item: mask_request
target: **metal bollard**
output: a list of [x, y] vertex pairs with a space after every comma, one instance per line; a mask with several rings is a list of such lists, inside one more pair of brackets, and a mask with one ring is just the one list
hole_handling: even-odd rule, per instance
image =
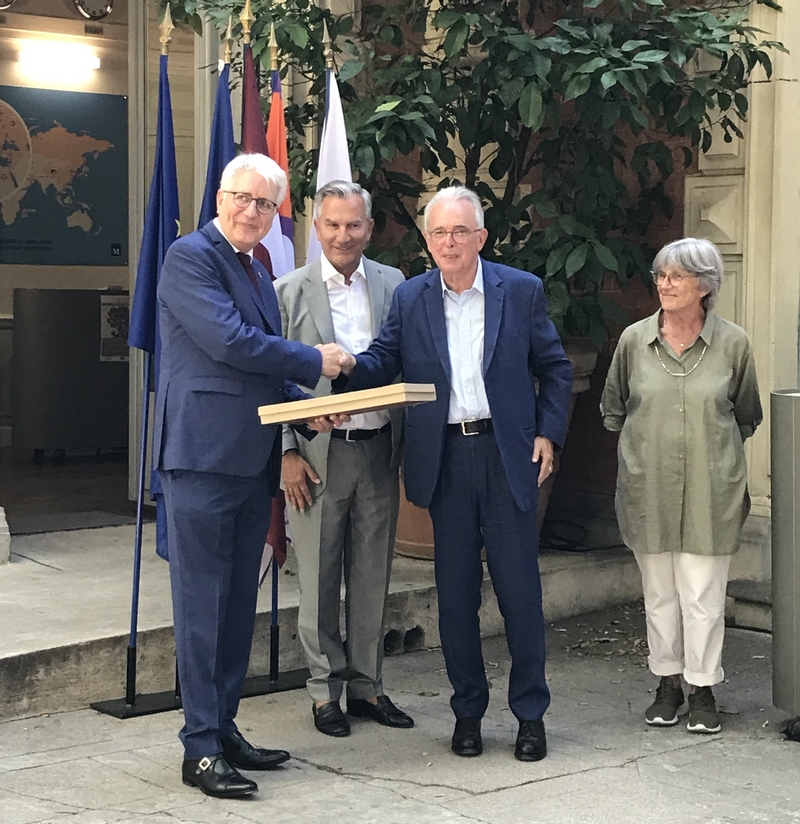
[[800, 389], [775, 391], [771, 392], [771, 492], [772, 562], [773, 690], [773, 702], [775, 706], [793, 715], [800, 715]]

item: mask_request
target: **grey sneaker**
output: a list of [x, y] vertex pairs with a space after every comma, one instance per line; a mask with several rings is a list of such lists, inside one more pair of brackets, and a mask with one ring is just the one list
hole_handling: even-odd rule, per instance
[[690, 693], [688, 697], [689, 709], [689, 720], [686, 728], [691, 732], [708, 734], [718, 732], [722, 729], [716, 707], [715, 700], [711, 687], [705, 687], [697, 687], [695, 693]]
[[645, 720], [648, 725], [657, 726], [672, 726], [678, 722], [678, 710], [684, 703], [684, 694], [681, 686], [675, 686], [669, 677], [663, 676], [660, 680], [654, 701], [645, 713]]

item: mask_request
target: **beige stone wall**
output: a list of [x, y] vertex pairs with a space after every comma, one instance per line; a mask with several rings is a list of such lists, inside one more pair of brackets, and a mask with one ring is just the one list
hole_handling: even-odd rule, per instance
[[699, 173], [686, 180], [685, 234], [708, 237], [718, 245], [726, 262], [726, 277], [718, 308], [721, 314], [746, 328], [753, 344], [766, 420], [747, 447], [753, 508], [746, 530], [743, 550], [735, 560], [731, 576], [762, 577], [769, 576], [770, 452], [769, 391], [798, 386], [798, 318], [800, 310], [800, 220], [800, 148], [797, 135], [800, 118], [800, 3], [785, 3], [780, 13], [754, 3], [750, 11], [753, 24], [764, 31], [763, 38], [782, 41], [791, 53], [772, 53], [774, 73], [770, 81], [760, 72], [749, 89], [750, 111], [744, 139], [728, 144], [718, 139], [708, 154], [700, 158]]

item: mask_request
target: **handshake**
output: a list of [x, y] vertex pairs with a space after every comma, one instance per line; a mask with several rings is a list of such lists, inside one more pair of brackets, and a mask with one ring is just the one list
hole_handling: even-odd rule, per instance
[[338, 345], [330, 343], [331, 344], [319, 344], [315, 347], [321, 352], [322, 358], [322, 375], [327, 378], [332, 379], [336, 378], [342, 373], [349, 375], [355, 367], [356, 363], [355, 357], [344, 350]]

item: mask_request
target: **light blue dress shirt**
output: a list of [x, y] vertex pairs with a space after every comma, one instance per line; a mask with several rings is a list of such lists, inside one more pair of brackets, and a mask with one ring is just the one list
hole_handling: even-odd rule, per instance
[[443, 299], [451, 372], [451, 384], [448, 423], [459, 423], [463, 421], [490, 418], [491, 414], [483, 377], [485, 307], [482, 263], [479, 258], [474, 283], [470, 288], [459, 294], [449, 289], [442, 278]]

